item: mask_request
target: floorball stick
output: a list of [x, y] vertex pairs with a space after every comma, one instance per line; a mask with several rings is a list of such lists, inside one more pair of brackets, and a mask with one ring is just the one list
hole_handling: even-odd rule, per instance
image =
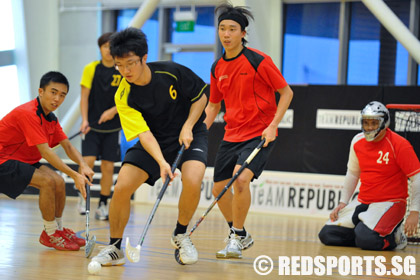
[[189, 235], [191, 236], [192, 234], [199, 225], [204, 219], [207, 215], [217, 203], [220, 199], [231, 186], [233, 183], [242, 172], [251, 162], [261, 149], [265, 142], [265, 139], [263, 139], [248, 157], [245, 161], [240, 168], [231, 179], [224, 188], [215, 199], [213, 202], [206, 211], [201, 217], [190, 231]]
[[68, 138], [69, 140], [69, 141], [80, 135], [82, 132], [80, 131], [74, 134]]
[[[70, 141], [81, 134], [82, 132], [80, 131], [76, 133], [69, 137], [68, 140]], [[60, 147], [59, 143], [58, 145], [57, 145], [51, 149], [54, 151]]]
[[92, 253], [96, 243], [96, 237], [94, 234], [90, 240], [89, 238], [89, 222], [90, 202], [90, 188], [89, 184], [86, 184], [86, 237], [85, 256], [87, 258], [89, 258]]
[[[224, 188], [215, 199], [209, 207], [201, 217], [190, 231], [189, 236], [193, 235], [192, 234], [199, 225], [204, 219], [207, 215], [217, 203], [220, 199], [226, 192], [237, 178], [242, 172], [251, 162], [261, 149], [265, 142], [265, 139], [263, 139], [248, 157], [237, 172], [234, 175]], [[184, 265], [184, 264], [181, 260], [179, 254], [179, 249], [175, 249], [174, 255], [176, 260], [179, 264]]]
[[[144, 241], [146, 234], [154, 216], [161, 200], [170, 182], [169, 175], [165, 181], [159, 194], [152, 210], [149, 216], [137, 246], [136, 247], [132, 247], [127, 236], [126, 241], [126, 256], [130, 262], [138, 262], [140, 259], [140, 253], [141, 247]], [[178, 165], [183, 153], [185, 149], [185, 145], [182, 145], [175, 160], [172, 165], [171, 170], [173, 174]]]
[[[82, 135], [82, 140], [84, 140], [85, 134], [82, 134], [82, 132], [83, 131], [78, 131], [78, 132], [69, 137], [68, 138], [69, 141], [73, 140], [75, 138], [80, 135], [81, 133]], [[55, 150], [61, 145], [58, 145], [53, 148], [51, 149]], [[98, 122], [99, 121], [95, 121], [94, 124]]]

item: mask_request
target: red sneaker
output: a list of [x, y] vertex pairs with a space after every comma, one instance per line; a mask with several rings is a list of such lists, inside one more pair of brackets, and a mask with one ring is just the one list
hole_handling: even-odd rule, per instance
[[80, 249], [79, 245], [61, 234], [60, 231], [56, 230], [55, 233], [49, 236], [47, 234], [44, 229], [39, 239], [40, 243], [48, 247], [50, 247], [54, 248], [58, 250], [67, 251], [77, 251]]
[[77, 237], [74, 231], [68, 228], [64, 228], [63, 226], [63, 231], [59, 231], [60, 233], [61, 234], [69, 239], [78, 245], [80, 246], [78, 247], [83, 247], [87, 244], [86, 243], [85, 239]]

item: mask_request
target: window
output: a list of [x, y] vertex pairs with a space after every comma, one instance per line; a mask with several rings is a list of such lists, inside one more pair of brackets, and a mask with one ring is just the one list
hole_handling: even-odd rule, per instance
[[[347, 84], [354, 85], [407, 85], [409, 53], [380, 23], [376, 18], [361, 1], [318, 1], [326, 3], [307, 3], [303, 0], [288, 1], [284, 6], [284, 18], [283, 59], [282, 72], [288, 82], [292, 84], [336, 84], [338, 80], [346, 78], [337, 76], [342, 70], [347, 73]], [[409, 25], [411, 0], [384, 0], [386, 4], [407, 27]], [[343, 53], [340, 57], [339, 32], [339, 22], [340, 16], [346, 20], [343, 25]], [[337, 68], [342, 66], [347, 67], [347, 71]], [[348, 61], [339, 61], [341, 56]], [[349, 35], [347, 40], [347, 29]]]
[[17, 69], [16, 65], [10, 65], [8, 66], [4, 66], [0, 67], [0, 98], [1, 102], [0, 103], [0, 119], [3, 117], [14, 108], [20, 104], [21, 102], [19, 94], [17, 94], [19, 91], [17, 73]]
[[379, 36], [380, 24], [376, 19], [364, 5], [363, 3], [353, 3], [351, 7], [351, 17], [349, 46], [348, 65], [348, 84], [371, 85], [376, 85], [378, 81], [379, 63], [379, 49], [380, 45], [379, 40]]
[[[141, 29], [145, 33], [147, 37], [148, 47], [148, 53], [147, 62], [158, 61], [159, 41], [159, 28], [158, 13], [157, 9], [152, 16], [145, 22]], [[136, 13], [138, 9], [128, 9], [126, 10], [119, 10], [117, 18], [117, 31], [120, 31], [128, 27], [130, 22]]]
[[[409, 56], [408, 52], [401, 43], [397, 42], [396, 56], [395, 77], [395, 85], [407, 85], [407, 80], [408, 62]], [[408, 27], [409, 25], [409, 15], [410, 5], [409, 1], [394, 1], [386, 4], [390, 5], [389, 6], [404, 24]]]
[[[170, 9], [169, 18], [169, 43], [166, 51], [172, 53], [172, 60], [188, 67], [204, 80], [206, 83], [210, 83], [210, 72], [211, 66], [215, 59], [216, 30], [214, 24], [214, 7], [196, 7], [197, 16], [194, 31], [190, 32], [177, 32], [175, 28], [176, 24], [174, 17], [175, 8]], [[192, 8], [188, 7], [189, 8], [182, 8], [179, 10], [189, 10]]]
[[337, 3], [318, 3], [316, 4], [291, 4], [285, 5], [285, 12], [286, 18], [284, 40], [283, 71], [284, 78], [291, 84], [337, 84], [337, 79], [338, 57], [339, 43], [338, 34], [340, 5]]
[[178, 53], [173, 53], [173, 61], [177, 62], [186, 66], [192, 70], [207, 83], [210, 83], [210, 72], [211, 66], [214, 60], [214, 52], [182, 52]]
[[11, 0], [3, 0], [1, 1], [0, 2], [0, 32], [2, 39], [1, 37], [0, 44], [0, 51], [11, 50], [15, 49], [14, 31], [13, 24], [12, 7]]
[[[407, 85], [408, 53], [405, 49], [380, 23], [371, 12], [367, 9], [363, 3], [355, 2], [351, 4], [351, 12], [348, 73], [348, 84], [369, 85], [387, 84], [390, 85]], [[409, 1], [386, 1], [386, 3], [407, 27], [408, 26], [409, 16]]]
[[[174, 44], [214, 44], [215, 40], [214, 15], [214, 8], [210, 7], [196, 7], [195, 9], [197, 13], [197, 18], [195, 26], [194, 31], [190, 32], [178, 32], [175, 30], [176, 24], [173, 17], [176, 10], [175, 8], [170, 9], [170, 25], [169, 29], [170, 37], [170, 41]], [[189, 8], [181, 8], [180, 11], [192, 9], [188, 7]]]
[[0, 100], [3, 100], [0, 104], [0, 119], [9, 112], [9, 111], [21, 103], [18, 84], [17, 70], [16, 65], [10, 64], [14, 62], [13, 55], [13, 51], [15, 48], [14, 32], [12, 6], [11, 0], [0, 1], [0, 35], [1, 33], [0, 47]]
[[396, 70], [395, 77], [395, 85], [407, 85], [408, 63], [409, 56], [408, 52], [401, 43], [397, 42], [396, 57], [396, 63], [395, 72]]

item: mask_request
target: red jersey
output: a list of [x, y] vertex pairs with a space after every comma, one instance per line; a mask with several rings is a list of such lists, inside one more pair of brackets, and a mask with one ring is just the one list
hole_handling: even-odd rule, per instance
[[0, 165], [8, 160], [16, 160], [30, 164], [36, 163], [40, 161], [41, 155], [36, 145], [46, 143], [48, 143], [49, 147], [54, 147], [67, 138], [60, 125], [55, 115], [51, 113], [46, 116], [37, 98], [15, 108], [2, 119], [0, 121]]
[[406, 139], [387, 128], [385, 136], [380, 142], [370, 142], [366, 141], [362, 133], [355, 136], [352, 142], [348, 166], [349, 170], [357, 172], [360, 171], [360, 176], [361, 184], [358, 199], [361, 203], [369, 204], [373, 202], [396, 201], [401, 200], [405, 201], [408, 195], [407, 178], [412, 176], [420, 172], [420, 163], [411, 145]]
[[248, 48], [244, 48], [240, 54], [236, 57], [231, 59], [226, 59], [222, 57], [215, 61], [212, 68], [210, 94], [209, 102], [218, 103], [224, 100], [226, 111], [224, 118], [226, 122], [224, 140], [231, 142], [242, 142], [262, 135], [263, 130], [266, 129], [273, 119], [277, 108], [275, 93], [279, 88], [284, 88], [287, 84], [284, 78], [269, 56], [255, 49]]

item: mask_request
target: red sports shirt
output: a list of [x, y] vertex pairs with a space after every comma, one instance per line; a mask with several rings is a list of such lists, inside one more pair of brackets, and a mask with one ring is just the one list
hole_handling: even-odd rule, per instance
[[269, 56], [257, 50], [245, 47], [237, 57], [230, 59], [225, 59], [222, 57], [213, 64], [212, 69], [210, 93], [210, 97], [209, 101], [213, 103], [218, 103], [224, 100], [226, 109], [224, 119], [226, 122], [224, 140], [231, 142], [242, 142], [262, 135], [263, 130], [268, 127], [274, 117], [277, 107], [275, 93], [279, 88], [284, 88], [287, 84], [281, 73]]
[[30, 164], [36, 163], [40, 161], [41, 155], [36, 145], [46, 143], [51, 147], [58, 145], [63, 140], [67, 138], [53, 112], [45, 116], [38, 99], [37, 98], [15, 108], [2, 119], [0, 121], [0, 164], [8, 160], [16, 160]]
[[356, 172], [360, 171], [360, 176], [361, 184], [358, 198], [359, 202], [368, 204], [373, 202], [396, 201], [401, 200], [405, 201], [408, 195], [407, 190], [407, 178], [412, 176], [420, 172], [420, 163], [410, 143], [404, 138], [387, 128], [385, 137], [379, 142], [370, 142], [366, 141], [362, 133], [355, 136], [352, 142], [348, 165], [349, 170]]

